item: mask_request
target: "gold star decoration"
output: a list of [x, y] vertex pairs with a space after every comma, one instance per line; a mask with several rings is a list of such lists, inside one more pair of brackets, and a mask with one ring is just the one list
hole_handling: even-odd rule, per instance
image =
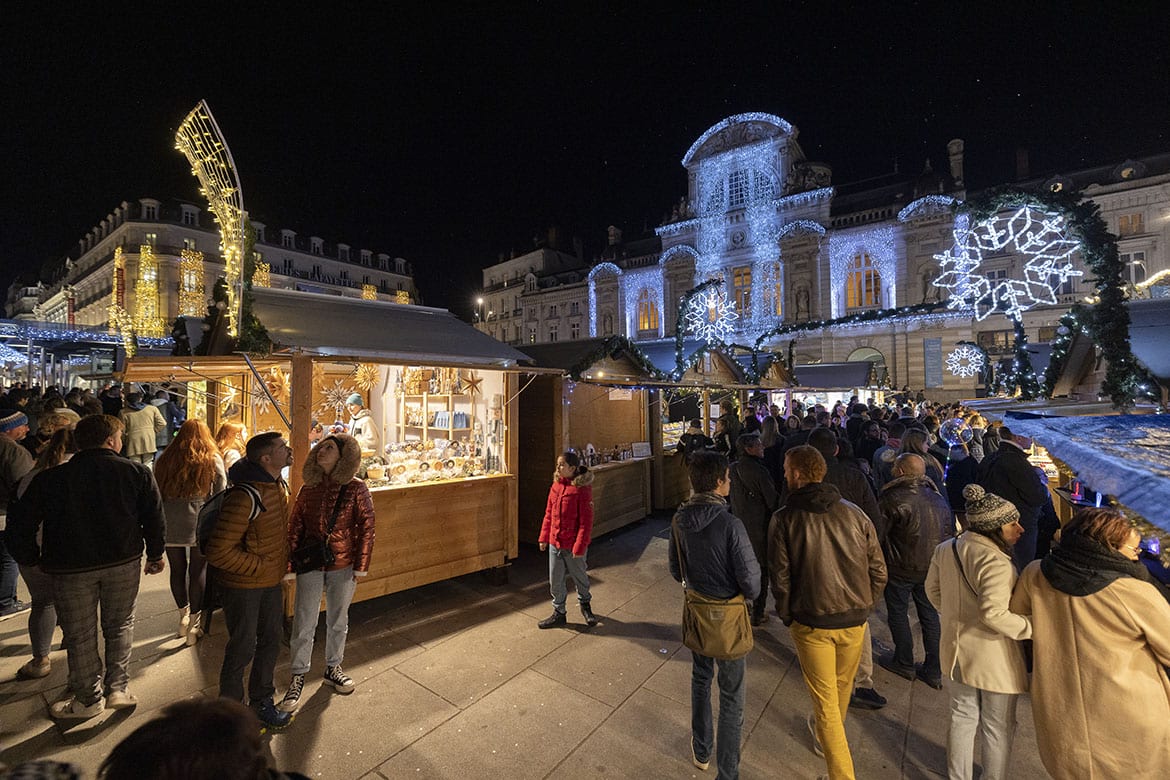
[[380, 372], [378, 366], [374, 364], [364, 363], [358, 365], [353, 374], [353, 380], [356, 386], [363, 390], [368, 391], [376, 385], [380, 378]]
[[463, 378], [464, 391], [474, 399], [475, 395], [482, 392], [481, 386], [482, 378], [476, 378], [473, 372], [468, 372], [467, 376]]

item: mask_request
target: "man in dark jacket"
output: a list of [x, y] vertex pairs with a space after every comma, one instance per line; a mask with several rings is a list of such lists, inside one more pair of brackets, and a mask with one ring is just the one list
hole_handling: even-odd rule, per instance
[[[22, 565], [37, 566], [53, 576], [56, 607], [68, 651], [69, 697], [52, 705], [51, 712], [56, 718], [80, 720], [98, 716], [104, 708], [127, 709], [136, 706], [136, 698], [127, 690], [135, 608], [140, 579], [139, 566], [145, 548], [144, 574], [156, 574], [164, 570], [165, 528], [161, 497], [150, 470], [119, 455], [122, 445], [123, 422], [108, 414], [82, 418], [75, 428], [75, 440], [80, 449], [68, 462], [37, 474], [8, 519], [16, 558]], [[105, 645], [104, 677], [97, 644], [98, 608]], [[39, 528], [43, 537], [38, 545], [37, 535]]]
[[30, 605], [17, 600], [18, 566], [16, 560], [9, 551], [5, 526], [8, 504], [15, 496], [17, 485], [34, 466], [33, 457], [25, 447], [21, 446], [20, 441], [25, 438], [29, 428], [27, 415], [20, 411], [12, 409], [0, 410], [0, 620], [30, 610]]
[[1009, 501], [1019, 512], [1024, 533], [1013, 547], [1013, 562], [1020, 571], [1035, 558], [1040, 512], [1049, 499], [1048, 489], [1033, 465], [1028, 460], [1019, 440], [1006, 425], [999, 428], [1000, 446], [979, 464], [979, 483], [985, 490]]
[[[916, 454], [904, 453], [897, 458], [894, 467], [894, 479], [883, 488], [879, 504], [882, 514], [879, 535], [889, 575], [884, 594], [887, 607], [887, 620], [895, 645], [894, 654], [877, 660], [882, 667], [912, 681], [916, 676], [935, 689], [942, 688], [939, 654], [940, 626], [939, 615], [926, 596], [925, 582], [934, 550], [943, 540], [954, 536], [954, 521], [949, 506], [926, 474], [924, 458]], [[916, 667], [914, 663], [914, 645], [908, 614], [911, 597], [915, 605], [921, 629], [925, 655], [924, 663]]]
[[[668, 557], [671, 575], [686, 586], [712, 598], [727, 599], [741, 593], [750, 601], [758, 597], [760, 586], [760, 569], [743, 523], [729, 512], [724, 500], [731, 488], [727, 459], [721, 453], [702, 451], [692, 455], [687, 464], [693, 494], [675, 514]], [[691, 748], [693, 764], [702, 771], [708, 769], [714, 741], [719, 777], [738, 777], [741, 732], [746, 689], [744, 679], [747, 658], [718, 661], [719, 717], [717, 737], [713, 734], [710, 691], [716, 660], [692, 651], [692, 729]]]
[[814, 710], [815, 722], [808, 722], [816, 743], [821, 745], [831, 777], [853, 777], [853, 765], [844, 727], [864, 639], [867, 618], [888, 577], [873, 522], [854, 504], [842, 499], [836, 487], [824, 482], [827, 467], [822, 454], [807, 444], [790, 450], [785, 457], [785, 476], [791, 491], [784, 505], [774, 514], [769, 532], [770, 578], [778, 614], [791, 633]]
[[730, 501], [732, 513], [741, 520], [748, 534], [756, 558], [761, 567], [760, 594], [753, 603], [752, 624], [758, 626], [766, 622], [767, 617], [765, 612], [767, 579], [766, 552], [768, 524], [772, 515], [778, 507], [778, 496], [770, 473], [764, 461], [764, 445], [759, 434], [742, 434], [737, 443], [741, 456], [730, 469], [731, 481]]

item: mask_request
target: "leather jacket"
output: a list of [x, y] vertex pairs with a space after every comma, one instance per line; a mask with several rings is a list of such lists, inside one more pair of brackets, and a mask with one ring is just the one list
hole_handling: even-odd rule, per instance
[[890, 576], [900, 580], [918, 583], [925, 582], [935, 548], [944, 540], [954, 536], [954, 519], [947, 502], [939, 493], [932, 480], [924, 476], [904, 476], [895, 479], [884, 486], [879, 502], [882, 518], [879, 527], [879, 537]]

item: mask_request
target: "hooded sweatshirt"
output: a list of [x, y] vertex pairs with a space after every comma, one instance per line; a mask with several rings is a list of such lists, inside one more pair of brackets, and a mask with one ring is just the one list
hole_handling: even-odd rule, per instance
[[[714, 493], [697, 493], [681, 505], [675, 515], [672, 527], [672, 539], [668, 554], [670, 572], [676, 581], [683, 581], [682, 568], [686, 573], [686, 586], [712, 598], [727, 599], [741, 593], [749, 600], [755, 600], [760, 594], [761, 571], [743, 523], [731, 513], [723, 499]], [[679, 552], [681, 547], [683, 561], [680, 569]]]

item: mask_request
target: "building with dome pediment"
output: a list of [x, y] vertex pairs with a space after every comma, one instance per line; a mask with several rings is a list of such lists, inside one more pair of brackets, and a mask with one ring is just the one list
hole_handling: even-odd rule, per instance
[[[477, 327], [502, 340], [517, 345], [620, 335], [643, 344], [673, 338], [679, 327], [679, 299], [689, 291], [715, 277], [733, 315], [723, 342], [751, 346], [779, 326], [808, 324], [809, 328], [762, 340], [761, 347], [787, 352], [791, 343], [796, 365], [869, 360], [890, 387], [924, 388], [936, 399], [976, 396], [976, 377], [955, 375], [943, 367], [960, 342], [979, 343], [993, 361], [1012, 355], [1012, 322], [997, 313], [977, 322], [969, 310], [945, 310], [865, 321], [866, 313], [946, 300], [946, 291], [933, 283], [940, 273], [936, 256], [953, 246], [956, 223], [951, 206], [966, 197], [963, 140], [949, 142], [942, 167], [927, 161], [919, 173], [897, 172], [852, 183], [834, 184], [830, 165], [806, 159], [793, 124], [770, 113], [746, 113], [725, 118], [699, 136], [682, 158], [688, 190], [653, 234], [627, 243], [618, 228], [610, 227], [608, 246], [592, 261], [544, 247], [485, 269]], [[1170, 153], [1033, 180], [1024, 175], [1013, 186], [1039, 191], [1074, 190], [1093, 200], [1118, 241], [1134, 296], [1158, 295], [1170, 274]], [[1054, 303], [1025, 312], [1024, 329], [1034, 346], [1053, 340], [1060, 316], [1093, 291], [1090, 273], [1057, 285]], [[1002, 253], [987, 258], [986, 274], [1004, 279], [1021, 273], [1021, 256]], [[1078, 253], [1073, 264], [1086, 271]]]

